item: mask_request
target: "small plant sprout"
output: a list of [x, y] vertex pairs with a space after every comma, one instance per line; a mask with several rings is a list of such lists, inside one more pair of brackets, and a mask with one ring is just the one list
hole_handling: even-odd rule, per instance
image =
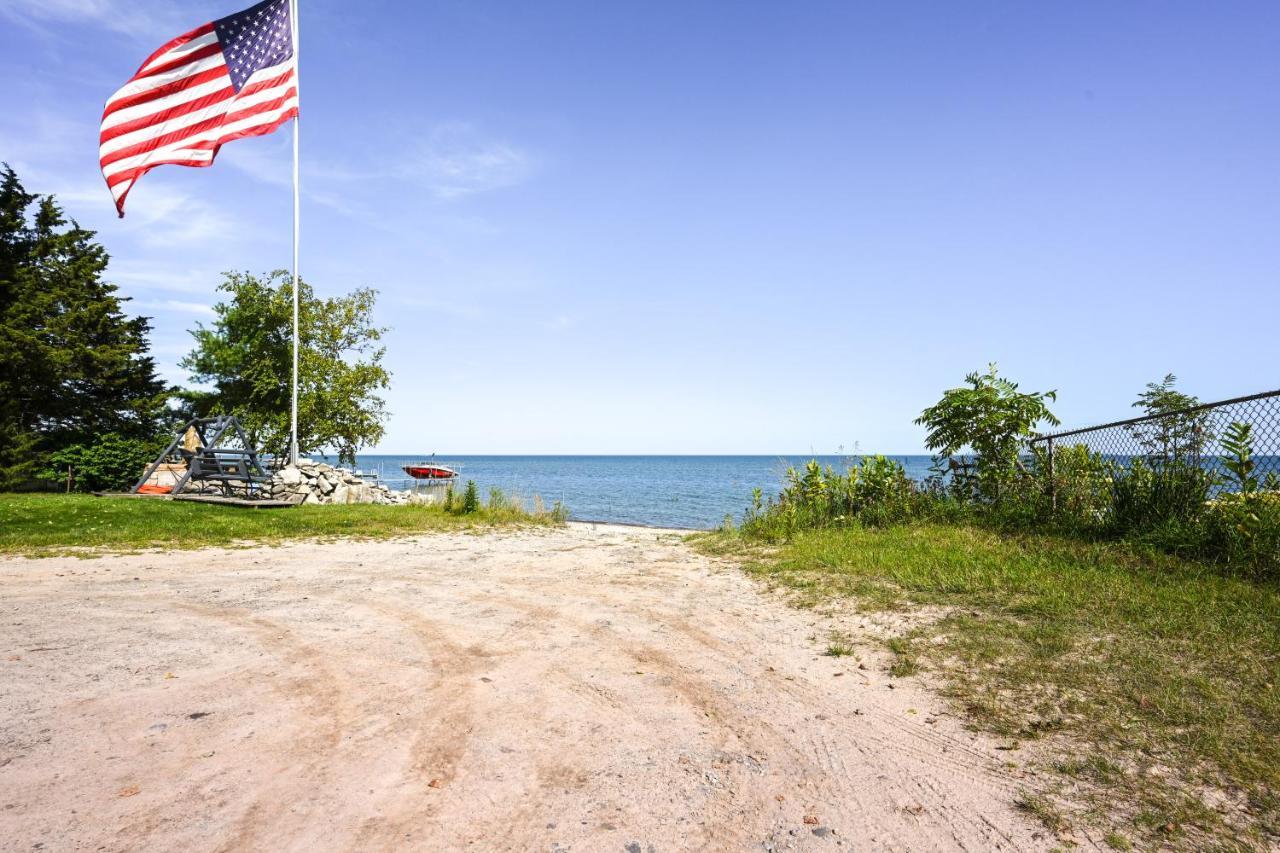
[[832, 633], [830, 636], [830, 641], [823, 655], [831, 657], [845, 657], [855, 655], [855, 649], [852, 643], [845, 635], [838, 633]]

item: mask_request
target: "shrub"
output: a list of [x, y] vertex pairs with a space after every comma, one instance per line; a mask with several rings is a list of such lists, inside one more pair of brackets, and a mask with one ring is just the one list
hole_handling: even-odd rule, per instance
[[899, 463], [882, 456], [865, 457], [842, 473], [812, 460], [800, 471], [794, 468], [787, 470], [785, 486], [776, 500], [765, 500], [761, 489], [754, 489], [752, 506], [746, 512], [741, 528], [750, 535], [772, 541], [787, 538], [798, 530], [852, 524], [884, 525], [900, 522], [922, 515], [934, 498], [908, 477]]
[[468, 480], [462, 498], [460, 510], [461, 514], [471, 514], [476, 512], [480, 508], [480, 503], [476, 483], [472, 480]]
[[493, 511], [500, 511], [514, 504], [504, 493], [499, 487], [491, 487], [489, 491], [488, 508]]
[[551, 518], [558, 523], [562, 523], [568, 519], [569, 515], [568, 508], [564, 505], [562, 501], [557, 500], [552, 506], [550, 513]]
[[1059, 421], [1047, 408], [1046, 401], [1056, 400], [1056, 391], [1024, 393], [1018, 390], [1018, 384], [999, 376], [994, 362], [985, 374], [971, 373], [966, 377], [967, 386], [946, 391], [937, 404], [924, 410], [914, 423], [928, 427], [925, 446], [938, 454], [939, 463], [968, 447], [977, 454], [977, 479], [980, 492], [988, 499], [996, 499], [1021, 469], [1019, 456], [1027, 441], [1036, 435], [1035, 428], [1043, 422], [1058, 426]]
[[1195, 524], [1203, 515], [1215, 481], [1215, 475], [1199, 466], [1176, 462], [1152, 464], [1142, 459], [1134, 459], [1127, 469], [1119, 467], [1112, 479], [1113, 508], [1111, 525], [1115, 533], [1122, 534], [1158, 530]]
[[862, 459], [858, 467], [850, 472], [857, 475], [854, 492], [855, 500], [851, 513], [864, 523], [874, 525], [885, 525], [905, 520], [918, 514], [920, 503], [916, 485], [906, 474], [900, 463], [882, 456], [872, 456]]
[[540, 522], [563, 523], [568, 517], [568, 512], [561, 502], [555, 502], [549, 509], [540, 495], [534, 494], [530, 500], [525, 500], [521, 496], [508, 494], [498, 487], [489, 487], [487, 502], [482, 502], [477, 484], [468, 480], [460, 495], [455, 494], [451, 485], [446, 492], [442, 507], [445, 511], [454, 515], [476, 515], [480, 521], [494, 522], [536, 520]]
[[164, 448], [160, 441], [133, 439], [110, 433], [87, 445], [78, 444], [67, 447], [53, 453], [48, 457], [49, 467], [40, 474], [43, 479], [59, 482], [66, 482], [68, 465], [72, 472], [72, 488], [76, 491], [124, 491], [132, 488]]
[[[974, 523], [1002, 530], [1049, 532], [1092, 538], [1128, 539], [1184, 556], [1227, 565], [1232, 571], [1280, 579], [1280, 478], [1271, 473], [1261, 481], [1256, 472], [1252, 424], [1233, 422], [1221, 432], [1222, 458], [1202, 455], [1214, 432], [1205, 411], [1183, 411], [1199, 401], [1173, 390], [1174, 376], [1150, 385], [1135, 405], [1161, 418], [1125, 427], [1146, 453], [1126, 462], [1123, 457], [1105, 457], [1083, 444], [1057, 446], [1051, 463], [1042, 445], [1022, 456], [1025, 441], [1039, 422], [1058, 423], [1045, 404], [1055, 393], [1021, 393], [1017, 385], [998, 376], [993, 364], [986, 374], [969, 374], [966, 387], [951, 390], [915, 421], [930, 428], [926, 444], [937, 453], [932, 477], [920, 484], [908, 478], [901, 465], [882, 456], [867, 456], [841, 473], [810, 460], [802, 469], [789, 469], [780, 495], [768, 499], [756, 488], [740, 529], [741, 535], [773, 542], [788, 539], [801, 530], [858, 524], [876, 526], [923, 520], [947, 523]], [[954, 455], [966, 447], [978, 452], [975, 464]]]
[[1250, 574], [1280, 580], [1280, 493], [1252, 491], [1221, 495], [1209, 505], [1204, 522], [1202, 549], [1234, 569]]
[[1082, 444], [1055, 447], [1051, 471], [1044, 448], [1038, 448], [1035, 457], [1035, 470], [1040, 487], [1035, 497], [1039, 499], [1037, 518], [1046, 521], [1052, 520], [1057, 526], [1080, 532], [1102, 530], [1111, 523], [1114, 508], [1113, 491], [1116, 466]]

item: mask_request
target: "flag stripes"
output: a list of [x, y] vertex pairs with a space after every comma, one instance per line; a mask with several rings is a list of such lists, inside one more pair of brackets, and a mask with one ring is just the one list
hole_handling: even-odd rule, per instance
[[[203, 25], [166, 43], [143, 62], [136, 74], [106, 101], [100, 131], [100, 165], [120, 216], [124, 215], [125, 198], [141, 176], [156, 166], [170, 164], [200, 167], [212, 165], [220, 146], [235, 139], [268, 134], [298, 114], [296, 67], [287, 20], [288, 0], [268, 0], [236, 15]], [[227, 64], [229, 54], [235, 59], [237, 76], [243, 83], [237, 88]], [[280, 61], [273, 60], [283, 51], [287, 55]]]

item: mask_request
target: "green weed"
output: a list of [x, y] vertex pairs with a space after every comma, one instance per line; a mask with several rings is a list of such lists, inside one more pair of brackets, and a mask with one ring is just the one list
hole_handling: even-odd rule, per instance
[[856, 650], [853, 644], [843, 635], [833, 633], [824, 654], [831, 657], [843, 657], [855, 655]]

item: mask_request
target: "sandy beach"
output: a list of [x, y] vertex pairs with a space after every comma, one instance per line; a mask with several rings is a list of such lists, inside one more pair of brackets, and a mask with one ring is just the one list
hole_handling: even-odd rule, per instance
[[1036, 850], [1054, 844], [1013, 802], [1024, 780], [1014, 754], [969, 731], [916, 679], [892, 679], [872, 642], [855, 657], [822, 656], [833, 626], [867, 637], [875, 625], [855, 613], [821, 614], [796, 609], [730, 565], [694, 554], [673, 532], [572, 523], [564, 528], [103, 557], [0, 560], [0, 845], [9, 850], [528, 850], [644, 853], [680, 850]]

